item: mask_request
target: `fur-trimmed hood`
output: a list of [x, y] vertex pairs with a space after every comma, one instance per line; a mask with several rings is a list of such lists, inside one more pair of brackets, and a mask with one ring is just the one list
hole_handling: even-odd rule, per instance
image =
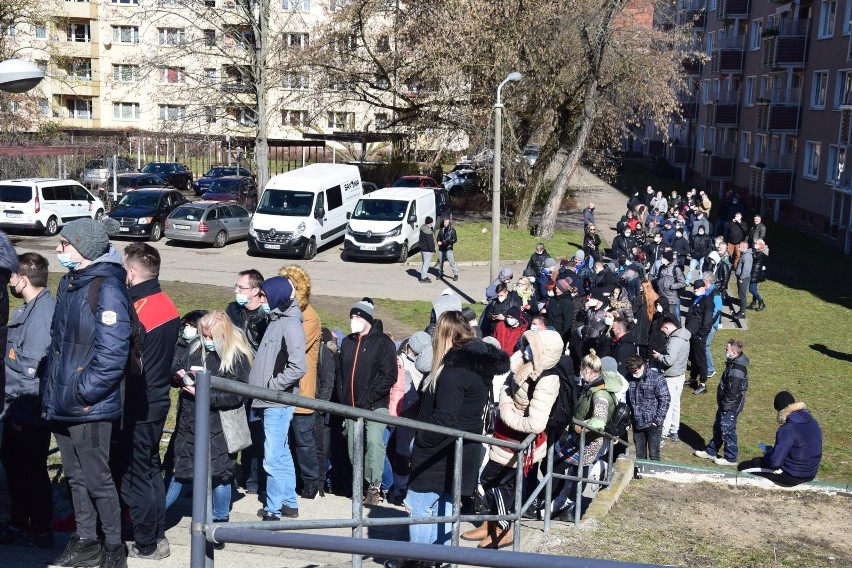
[[305, 270], [299, 266], [292, 265], [281, 268], [278, 274], [283, 277], [288, 278], [295, 291], [295, 299], [299, 306], [300, 310], [304, 311], [309, 306], [311, 290], [311, 279]]
[[494, 376], [504, 374], [509, 371], [509, 356], [501, 350], [480, 340], [473, 339], [460, 347], [453, 348], [446, 353], [443, 360], [443, 367], [448, 368], [459, 368], [472, 371], [480, 375], [490, 383]]
[[789, 417], [791, 421], [806, 422], [811, 419], [810, 413], [802, 413], [807, 416], [802, 416], [800, 420], [796, 420], [797, 416], [791, 416], [795, 413], [802, 410], [806, 410], [806, 404], [803, 402], [794, 402], [778, 412], [777, 417], [777, 421], [780, 425], [786, 423]]

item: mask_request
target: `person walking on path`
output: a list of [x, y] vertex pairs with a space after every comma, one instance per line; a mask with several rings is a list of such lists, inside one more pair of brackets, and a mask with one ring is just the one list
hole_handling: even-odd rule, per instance
[[747, 293], [750, 287], [753, 264], [753, 252], [745, 241], [739, 243], [738, 247], [739, 255], [739, 261], [736, 265], [735, 272], [737, 279], [739, 302], [739, 311], [732, 316], [737, 319], [746, 319], [746, 305]]
[[422, 283], [428, 283], [432, 282], [428, 276], [428, 272], [432, 256], [435, 251], [435, 240], [433, 230], [433, 225], [434, 221], [431, 216], [427, 216], [419, 234], [419, 246], [422, 257], [422, 261], [421, 272], [419, 281]]
[[439, 278], [444, 279], [444, 261], [448, 261], [453, 272], [453, 280], [457, 282], [459, 270], [454, 257], [454, 245], [457, 241], [457, 236], [456, 231], [449, 218], [445, 218], [441, 227], [438, 232], [439, 262]]

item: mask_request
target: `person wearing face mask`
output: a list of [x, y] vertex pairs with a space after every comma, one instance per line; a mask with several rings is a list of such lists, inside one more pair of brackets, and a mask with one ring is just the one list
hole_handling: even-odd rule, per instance
[[672, 245], [672, 249], [675, 253], [676, 257], [676, 262], [681, 269], [685, 266], [687, 257], [690, 252], [690, 246], [689, 241], [686, 237], [683, 228], [677, 228], [675, 235], [675, 239]]
[[686, 277], [687, 281], [691, 281], [693, 275], [696, 270], [700, 270], [704, 264], [705, 258], [712, 250], [712, 243], [710, 238], [703, 226], [699, 226], [697, 231], [694, 235], [691, 245], [690, 254], [689, 270]]
[[[193, 466], [195, 433], [195, 389], [193, 376], [186, 371], [195, 366], [210, 370], [211, 375], [243, 383], [247, 382], [254, 354], [242, 333], [232, 324], [225, 311], [215, 310], [204, 315], [197, 321], [197, 334], [189, 343], [173, 376], [182, 385], [180, 389], [178, 417], [175, 428], [174, 443], [175, 460], [174, 475], [169, 485], [166, 498], [166, 507], [171, 507], [180, 495], [183, 485], [194, 480]], [[229, 520], [232, 486], [237, 474], [236, 453], [229, 453], [221, 421], [220, 412], [239, 408], [243, 403], [241, 395], [213, 389], [210, 393], [210, 473], [212, 481], [212, 522], [225, 522]]]
[[595, 289], [585, 304], [585, 311], [580, 313], [578, 317], [583, 325], [577, 330], [581, 337], [581, 349], [578, 355], [583, 356], [591, 350], [603, 348], [607, 355], [609, 343], [607, 336], [610, 323], [606, 321], [612, 319], [607, 311], [608, 305], [608, 298], [601, 289]]
[[[76, 566], [99, 564], [108, 568], [126, 566], [126, 554], [122, 540], [120, 506], [114, 480], [109, 467], [109, 454], [114, 421], [122, 416], [121, 384], [128, 360], [132, 330], [130, 311], [133, 307], [126, 286], [126, 274], [120, 253], [110, 244], [109, 233], [118, 233], [118, 223], [113, 220], [101, 221], [85, 218], [67, 223], [60, 233], [56, 250], [59, 263], [69, 270], [58, 286], [56, 310], [52, 322], [52, 341], [46, 361], [46, 375], [41, 383], [42, 412], [55, 436], [71, 491], [76, 523], [76, 538], [71, 539], [62, 553], [52, 564]], [[100, 278], [93, 311], [89, 301], [89, 287]], [[98, 537], [98, 519], [103, 532], [103, 543]]]
[[680, 318], [680, 291], [686, 287], [686, 281], [683, 272], [675, 261], [675, 255], [673, 251], [665, 251], [661, 260], [661, 266], [656, 282], [657, 292], [667, 300], [669, 307], [670, 313], [677, 318]]
[[[265, 279], [261, 286], [264, 302], [269, 308], [270, 322], [259, 347], [249, 377], [249, 385], [280, 391], [299, 394], [299, 383], [307, 371], [305, 334], [302, 323], [303, 317], [298, 303], [294, 301], [295, 291], [289, 279], [281, 276]], [[254, 399], [251, 408], [262, 409], [265, 440], [263, 466], [267, 476], [266, 506], [258, 511], [258, 516], [266, 521], [277, 521], [283, 517], [298, 517], [298, 505], [296, 489], [296, 475], [289, 440], [289, 431], [295, 408], [286, 404]]]
[[691, 234], [692, 238], [699, 233], [699, 229], [703, 228], [706, 235], [710, 238], [710, 225], [705, 210], [698, 207], [695, 208], [695, 216], [692, 223]]
[[587, 207], [583, 211], [583, 217], [584, 227], [588, 228], [591, 225], [595, 225], [595, 218], [594, 214], [595, 208], [595, 204], [590, 202]]
[[659, 372], [647, 368], [643, 360], [634, 354], [626, 359], [625, 368], [628, 374], [628, 389], [627, 398], [632, 416], [633, 439], [636, 450], [636, 459], [660, 460], [661, 431], [670, 403], [670, 393], [665, 380]]
[[564, 341], [568, 340], [575, 320], [575, 308], [574, 295], [577, 291], [573, 286], [573, 281], [569, 278], [564, 278], [556, 281], [554, 289], [555, 297], [550, 300], [547, 312], [549, 321], [554, 330], [558, 332]]
[[687, 329], [679, 327], [677, 322], [667, 314], [662, 317], [660, 324], [660, 331], [666, 338], [664, 346], [655, 348], [651, 353], [651, 360], [649, 364], [652, 368], [657, 367], [661, 370], [669, 391], [671, 401], [663, 422], [661, 435], [673, 441], [679, 441], [680, 411], [680, 402], [683, 389], [689, 354], [691, 334]]
[[268, 323], [268, 314], [261, 309], [262, 302], [261, 291], [261, 285], [263, 281], [263, 277], [261, 273], [253, 268], [239, 273], [234, 287], [235, 299], [227, 305], [226, 312], [235, 326], [242, 330], [252, 348], [256, 351], [261, 342]]
[[583, 251], [589, 262], [593, 262], [601, 260], [601, 254], [600, 249], [601, 243], [601, 239], [594, 224], [586, 226], [583, 243]]
[[668, 211], [669, 207], [668, 200], [664, 196], [662, 191], [657, 191], [655, 197], [651, 200], [650, 205], [651, 208], [655, 208], [662, 212]]
[[610, 347], [610, 356], [616, 360], [618, 365], [617, 370], [622, 376], [627, 377], [631, 374], [626, 370], [626, 362], [628, 357], [637, 355], [638, 351], [634, 337], [633, 330], [628, 320], [618, 318], [612, 319], [611, 314], [607, 319], [610, 323], [610, 334], [611, 338]]
[[629, 259], [630, 252], [634, 242], [631, 230], [626, 228], [613, 239], [611, 253], [611, 257], [614, 258], [624, 257]]
[[528, 320], [519, 307], [514, 306], [509, 309], [504, 320], [498, 321], [495, 327], [494, 336], [500, 344], [502, 350], [509, 355], [515, 352], [517, 344], [521, 337], [528, 329]]
[[42, 548], [53, 548], [53, 536], [49, 526], [53, 509], [51, 484], [47, 468], [47, 459], [50, 442], [50, 430], [42, 418], [39, 402], [39, 369], [51, 342], [50, 329], [56, 301], [46, 288], [48, 276], [48, 260], [36, 253], [26, 253], [20, 256], [18, 270], [10, 275], [9, 294], [24, 301], [23, 305], [13, 310], [5, 349], [5, 370], [6, 374], [5, 399], [5, 410], [0, 409], [3, 421], [1, 458], [9, 486], [10, 516], [3, 537], [3, 544], [27, 544]]
[[738, 264], [741, 253], [740, 247], [740, 243], [746, 242], [746, 249], [749, 245], [746, 241], [748, 230], [747, 224], [742, 219], [742, 214], [737, 212], [733, 217], [726, 229], [725, 236], [725, 240], [728, 245], [728, 253], [732, 261], [732, 265], [735, 269]]
[[510, 308], [515, 307], [521, 308], [521, 299], [515, 291], [510, 291], [507, 284], [504, 281], [495, 286], [495, 295], [483, 311], [480, 326], [484, 335], [493, 335], [494, 328], [498, 322], [504, 320]]
[[526, 267], [526, 270], [532, 270], [535, 275], [539, 275], [545, 267], [545, 261], [551, 258], [543, 243], [538, 243], [533, 254], [531, 256]]
[[144, 242], [135, 242], [124, 248], [124, 265], [127, 276], [128, 292], [144, 331], [143, 359], [145, 363], [142, 376], [125, 382], [123, 421], [117, 448], [112, 457], [114, 475], [120, 480], [120, 496], [129, 509], [135, 542], [129, 546], [128, 555], [135, 558], [160, 560], [169, 554], [165, 531], [165, 496], [160, 465], [160, 440], [170, 406], [171, 366], [175, 349], [175, 341], [180, 329], [179, 313], [171, 299], [162, 291], [159, 280], [161, 260], [157, 249]]

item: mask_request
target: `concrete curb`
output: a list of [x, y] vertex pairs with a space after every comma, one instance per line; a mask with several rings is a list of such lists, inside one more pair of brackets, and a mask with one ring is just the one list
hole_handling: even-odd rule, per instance
[[624, 490], [633, 478], [635, 462], [634, 456], [626, 456], [625, 458], [616, 460], [613, 465], [613, 474], [611, 483], [609, 487], [599, 491], [586, 511], [581, 521], [581, 526], [593, 524], [605, 517], [618, 500]]
[[[479, 261], [456, 261], [456, 264], [461, 267], [466, 266], [486, 266], [490, 265], [490, 260], [483, 260]], [[500, 263], [503, 266], [509, 266], [528, 262], [528, 258], [527, 260], [501, 260]], [[422, 260], [408, 260], [405, 264], [405, 266], [422, 266]], [[439, 263], [435, 262], [430, 264], [430, 268], [437, 268], [438, 264]], [[433, 253], [433, 257], [438, 253]], [[419, 253], [415, 253], [417, 256]]]

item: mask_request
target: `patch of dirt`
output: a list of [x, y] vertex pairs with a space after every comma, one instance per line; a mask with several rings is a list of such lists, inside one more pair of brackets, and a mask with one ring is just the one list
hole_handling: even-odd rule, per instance
[[[311, 294], [311, 302], [314, 306], [322, 309], [343, 321], [348, 321], [350, 309], [360, 298], [353, 298], [330, 296], [315, 295]], [[380, 318], [383, 324], [384, 330], [398, 340], [407, 337], [416, 331], [399, 322], [385, 309]], [[348, 332], [348, 328], [343, 330]]]
[[828, 567], [852, 566], [852, 545], [848, 533], [852, 523], [852, 504], [848, 497], [789, 491], [775, 491], [752, 488], [737, 488], [711, 483], [684, 484], [649, 479], [632, 482], [607, 517], [596, 527], [578, 530], [558, 522], [547, 541], [547, 548], [537, 551], [613, 560], [644, 562], [692, 567], [728, 567], [732, 566], [769, 567], [791, 566]]

